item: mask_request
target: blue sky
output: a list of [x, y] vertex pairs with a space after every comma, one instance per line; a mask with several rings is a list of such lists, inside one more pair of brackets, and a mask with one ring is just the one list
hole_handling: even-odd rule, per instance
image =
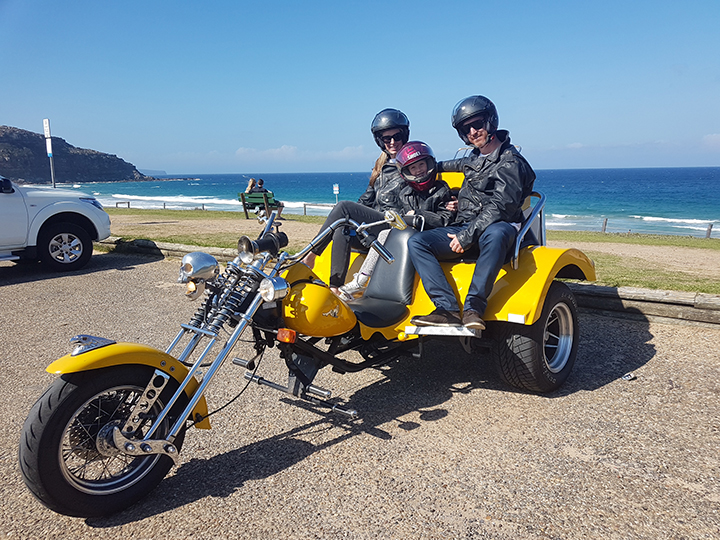
[[384, 107], [400, 108], [410, 117], [412, 138], [430, 143], [439, 159], [451, 158], [461, 142], [449, 121], [453, 105], [466, 96], [483, 93], [497, 104], [501, 123], [535, 168], [720, 166], [720, 0], [555, 2], [373, 1], [215, 1], [201, 2], [126, 0], [121, 2], [0, 0], [0, 123], [42, 133], [42, 118], [50, 118], [52, 133], [74, 145], [115, 154], [143, 169], [162, 169], [169, 173], [344, 172], [369, 170], [379, 152], [368, 130], [373, 116]]

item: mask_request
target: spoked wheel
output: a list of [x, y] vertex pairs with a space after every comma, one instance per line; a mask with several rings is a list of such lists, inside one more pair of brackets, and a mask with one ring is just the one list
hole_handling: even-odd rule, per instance
[[565, 381], [571, 372], [577, 354], [578, 336], [577, 305], [573, 294], [564, 283], [553, 281], [548, 292], [540, 318], [531, 326], [508, 323], [493, 323], [492, 328], [493, 345], [492, 352], [493, 360], [498, 373], [505, 382], [520, 389], [538, 392], [548, 392], [558, 389]]
[[[34, 405], [25, 423], [19, 453], [21, 470], [26, 484], [37, 498], [50, 509], [66, 515], [85, 517], [105, 515], [124, 509], [140, 499], [160, 483], [174, 463], [169, 457], [153, 454], [147, 456], [135, 457], [121, 453], [103, 442], [113, 426], [123, 427], [155, 371], [147, 366], [132, 365], [107, 368], [62, 377], [56, 381]], [[145, 416], [145, 420], [135, 434], [135, 438], [141, 439], [178, 385], [172, 377], [159, 398]], [[165, 438], [175, 418], [170, 414], [151, 438]], [[183, 427], [174, 442], [177, 449], [181, 448], [185, 431]], [[178, 411], [186, 402], [175, 407]]]

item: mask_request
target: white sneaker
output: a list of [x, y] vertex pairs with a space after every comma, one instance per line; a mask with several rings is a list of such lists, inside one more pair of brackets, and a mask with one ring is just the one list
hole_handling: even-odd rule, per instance
[[368, 275], [361, 273], [355, 273], [353, 280], [342, 286], [339, 289], [341, 299], [347, 302], [352, 300], [361, 296], [366, 288], [370, 278]]

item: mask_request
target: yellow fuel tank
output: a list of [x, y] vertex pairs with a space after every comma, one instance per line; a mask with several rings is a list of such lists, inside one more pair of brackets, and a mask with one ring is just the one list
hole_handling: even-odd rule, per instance
[[308, 267], [301, 263], [292, 267], [284, 277], [290, 285], [290, 290], [282, 303], [283, 316], [285, 320], [285, 326], [303, 335], [321, 337], [331, 337], [343, 334], [351, 330], [356, 324], [356, 318], [351, 309], [334, 294], [330, 290]]

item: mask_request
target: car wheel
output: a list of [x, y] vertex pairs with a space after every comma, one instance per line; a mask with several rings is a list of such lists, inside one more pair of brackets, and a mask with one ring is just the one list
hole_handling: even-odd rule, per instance
[[38, 254], [41, 261], [49, 268], [56, 271], [72, 271], [77, 270], [85, 266], [91, 257], [93, 248], [90, 234], [83, 228], [75, 224], [67, 222], [61, 222], [48, 225], [42, 230], [38, 238]]

